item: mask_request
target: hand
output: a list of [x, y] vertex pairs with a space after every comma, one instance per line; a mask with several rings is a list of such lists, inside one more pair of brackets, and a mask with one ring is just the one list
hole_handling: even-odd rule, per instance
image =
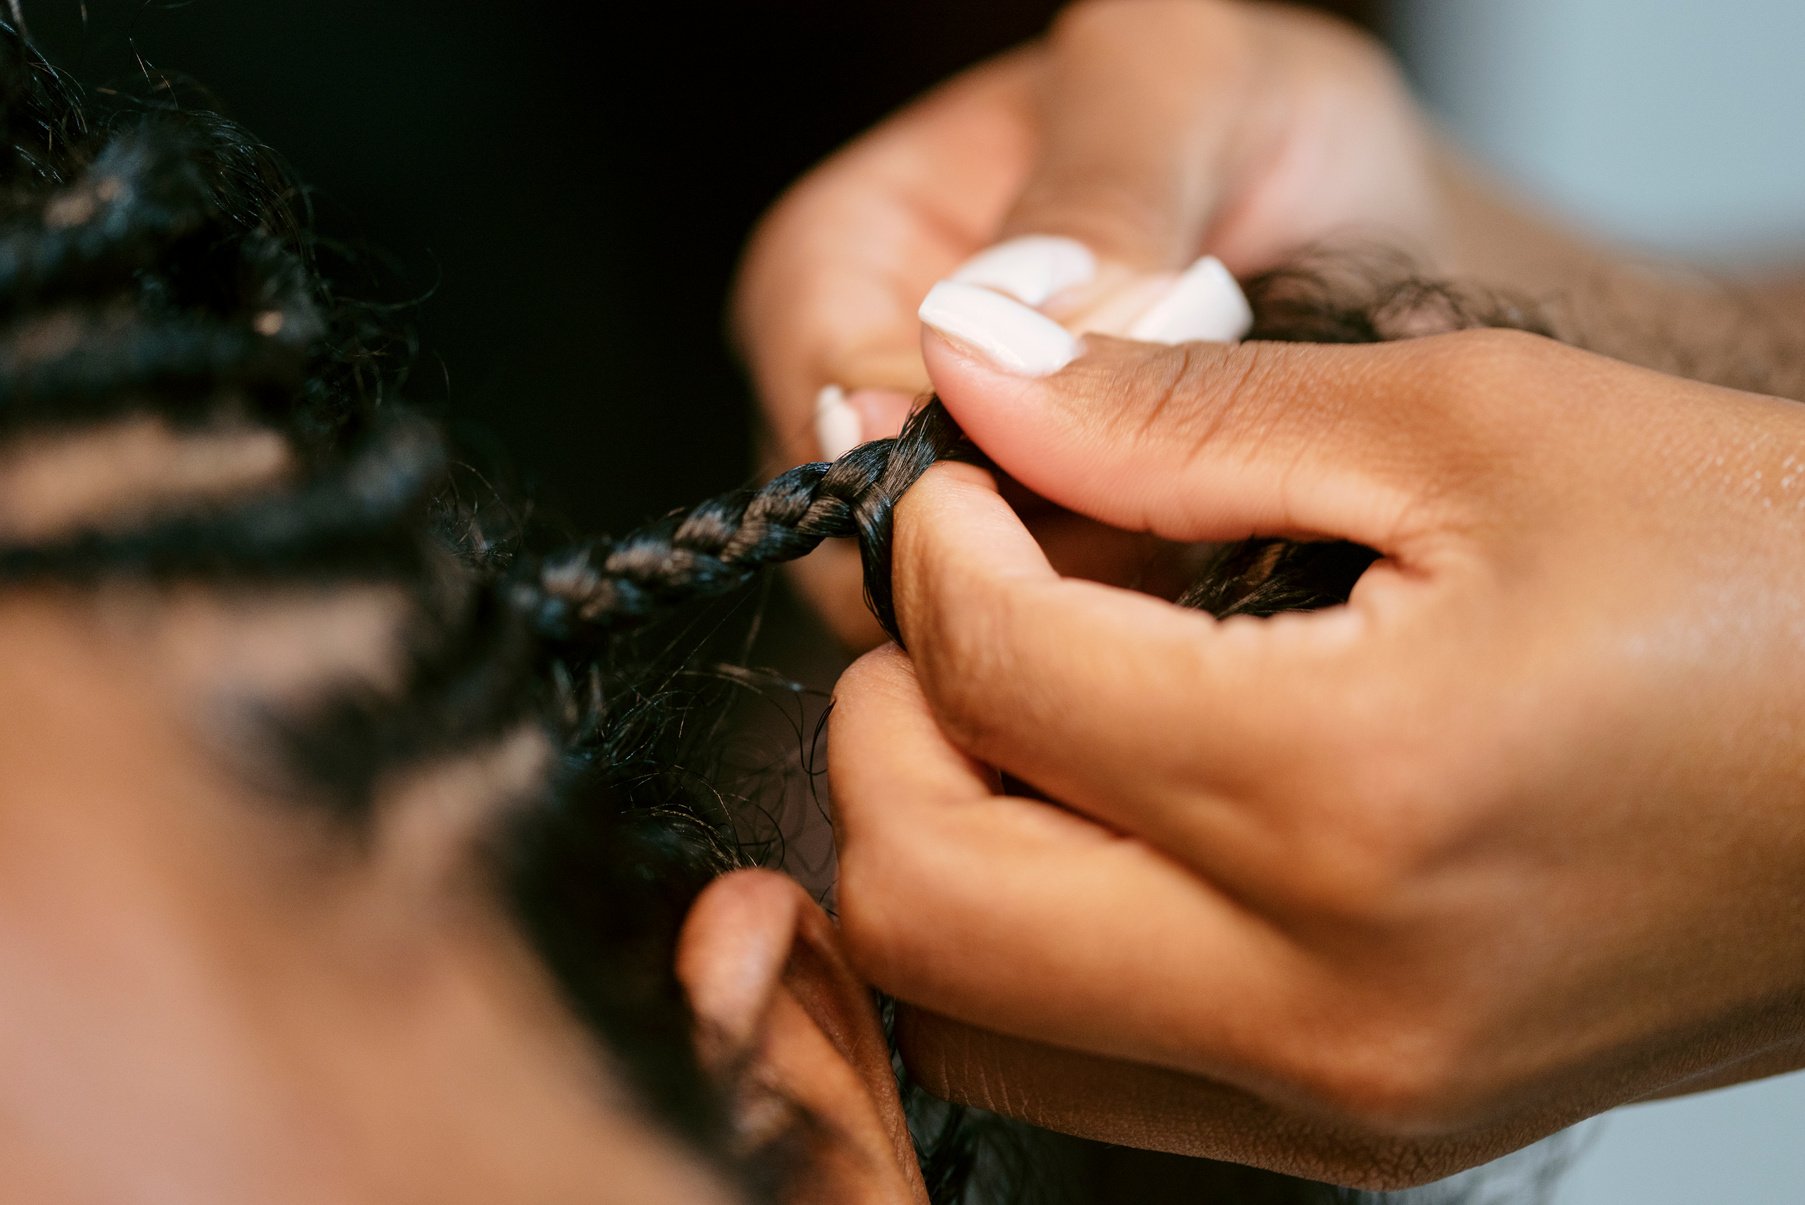
[[[912, 1071], [938, 1093], [1068, 1131], [1381, 1188], [1425, 1181], [1480, 1162], [1617, 1103], [1805, 1066], [1805, 415], [1800, 406], [1657, 375], [1525, 335], [1485, 332], [1358, 348], [1257, 345], [1155, 349], [1093, 337], [1071, 365], [1040, 380], [1002, 374], [982, 354], [1040, 321], [1048, 347], [1065, 335], [1022, 306], [1012, 332], [969, 326], [924, 344], [934, 384], [954, 415], [1005, 471], [1054, 502], [1116, 526], [1185, 541], [1296, 533], [1355, 540], [1383, 553], [1343, 609], [1223, 623], [1143, 595], [1059, 577], [980, 472], [957, 465], [933, 470], [900, 506], [894, 577], [908, 650], [869, 654], [840, 683], [829, 756], [841, 838], [840, 914], [854, 963], [910, 1006], [899, 1033]], [[1004, 793], [997, 771], [1031, 784], [1064, 807]]]
[[[1071, 5], [1044, 40], [970, 71], [884, 123], [805, 178], [767, 217], [748, 252], [735, 303], [736, 327], [773, 432], [775, 459], [785, 465], [836, 454], [857, 440], [893, 434], [926, 380], [919, 358], [916, 309], [930, 286], [983, 248], [1014, 236], [1059, 236], [1077, 243], [1038, 241], [1005, 262], [980, 266], [985, 278], [1045, 308], [1075, 329], [1128, 331], [1186, 266], [1207, 249], [1239, 275], [1269, 267], [1302, 245], [1336, 234], [1363, 236], [1406, 250], [1437, 272], [1460, 271], [1457, 254], [1476, 218], [1456, 200], [1451, 174], [1383, 50], [1347, 27], [1294, 9], [1207, 0], [1112, 0]], [[850, 549], [826, 549], [799, 566], [806, 590], [844, 638], [868, 645], [879, 637], [861, 603], [856, 554]], [[851, 407], [833, 410], [824, 446], [811, 420], [817, 396], [828, 385], [851, 390]], [[1063, 536], [1036, 524], [1058, 562], [1069, 567], [1080, 559]], [[1512, 239], [1510, 263], [1532, 259], [1523, 238]], [[1080, 529], [1071, 538], [1093, 544], [1095, 531]]]

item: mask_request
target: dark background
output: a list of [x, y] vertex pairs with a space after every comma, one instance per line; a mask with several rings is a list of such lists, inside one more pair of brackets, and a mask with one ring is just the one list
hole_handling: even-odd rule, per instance
[[[723, 336], [723, 307], [738, 249], [754, 219], [796, 175], [890, 110], [957, 69], [1035, 34], [1058, 6], [1053, 0], [790, 0], [654, 5], [601, 2], [409, 0], [23, 0], [28, 27], [57, 63], [91, 86], [130, 78], [147, 65], [199, 81], [224, 109], [288, 158], [314, 189], [324, 230], [381, 249], [394, 259], [385, 298], [420, 297], [411, 314], [424, 350], [411, 387], [425, 403], [447, 406], [462, 434], [485, 433], [549, 506], [583, 528], [617, 531], [655, 513], [744, 482], [749, 472], [749, 396]], [[1373, 21], [1377, 3], [1324, 4]]]

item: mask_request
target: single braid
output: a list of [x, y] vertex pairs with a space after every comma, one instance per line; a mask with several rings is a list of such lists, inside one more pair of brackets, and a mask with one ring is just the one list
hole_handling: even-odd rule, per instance
[[832, 463], [808, 463], [784, 472], [764, 486], [715, 498], [612, 542], [574, 548], [529, 570], [516, 594], [541, 633], [554, 644], [581, 642], [660, 615], [682, 604], [739, 590], [771, 566], [802, 557], [830, 538], [857, 538], [864, 565], [868, 599], [883, 626], [895, 636], [895, 617], [888, 590], [893, 509], [902, 495], [934, 462], [982, 459], [937, 399], [915, 413], [897, 437], [864, 443]]
[[[900, 643], [891, 576], [894, 507], [905, 492], [936, 462], [988, 463], [936, 397], [913, 413], [898, 436], [864, 443], [832, 463], [811, 463], [789, 470], [762, 487], [712, 499], [613, 542], [584, 546], [529, 568], [515, 596], [545, 640], [557, 647], [580, 646], [695, 601], [738, 591], [771, 566], [802, 557], [830, 538], [856, 538], [863, 563], [866, 603], [887, 634]], [[1377, 554], [1347, 542], [1258, 539], [1233, 544], [1216, 552], [1180, 603], [1220, 616], [1317, 609], [1343, 602]]]

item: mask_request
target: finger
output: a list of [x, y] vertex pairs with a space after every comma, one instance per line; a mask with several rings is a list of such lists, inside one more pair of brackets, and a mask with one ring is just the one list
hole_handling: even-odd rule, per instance
[[1345, 700], [1363, 697], [1352, 681], [1375, 652], [1361, 616], [1350, 609], [1267, 620], [1218, 620], [1147, 596], [1057, 576], [1032, 537], [981, 474], [964, 466], [940, 466], [926, 474], [899, 506], [893, 574], [900, 625], [937, 717], [958, 746], [1087, 814], [1136, 835], [1237, 886], [1268, 863], [1272, 854], [1260, 813], [1245, 803], [1293, 792], [1357, 730], [1342, 711]]
[[1395, 1190], [1419, 1185], [1488, 1162], [1566, 1125], [1566, 1116], [1528, 1117], [1449, 1137], [1397, 1138], [1265, 1101], [1249, 1093], [1196, 1075], [1084, 1053], [988, 1031], [916, 1008], [902, 1007], [897, 1014], [894, 1039], [913, 1079], [938, 1098], [994, 1112], [1057, 1132], [1125, 1146], [1264, 1168], [1275, 1172], [1369, 1190]]
[[[913, 401], [926, 387], [915, 308], [931, 283], [989, 241], [1025, 170], [1031, 144], [1033, 53], [1017, 53], [960, 76], [864, 136], [800, 182], [771, 212], [751, 239], [735, 288], [732, 324], [767, 419], [760, 441], [760, 464], [767, 475], [806, 461], [835, 457], [855, 443], [897, 433]], [[871, 648], [885, 637], [862, 603], [862, 569], [856, 548], [834, 544], [793, 565], [790, 574], [842, 643], [853, 649]]]
[[998, 796], [993, 773], [958, 750], [938, 728], [905, 656], [889, 648], [865, 656], [839, 682], [829, 736], [829, 761], [840, 854], [839, 910], [848, 948], [861, 971], [887, 992], [978, 1025], [1083, 1049], [1260, 1082], [1274, 1079], [1270, 1037], [1294, 956], [1281, 937], [1254, 921], [1208, 884], [1147, 847], [1044, 804]]
[[1199, 257], [1208, 231], [1226, 203], [1225, 184], [1245, 176], [1244, 148], [1255, 143], [1243, 129], [1261, 111], [1239, 102], [1251, 36], [1246, 14], [1234, 6], [1179, 0], [1075, 4], [1066, 9], [1047, 36], [1037, 98], [1039, 139], [1019, 195], [1000, 228], [1000, 242], [961, 266], [951, 279], [993, 288], [1046, 312], [1070, 328], [1165, 342], [1239, 340], [1252, 325], [1252, 313], [1228, 270], [1212, 256]]
[[1186, 574], [1184, 569], [1198, 558], [1193, 548], [1182, 548], [1147, 536], [1121, 532], [1024, 494], [1021, 500], [1010, 500], [1056, 573], [1063, 578], [1078, 578], [1169, 599], [1178, 597], [1196, 574]]
[[1006, 471], [1038, 495], [1103, 522], [1176, 540], [1227, 540], [1254, 534], [1309, 534], [1346, 538], [1396, 556], [1459, 502], [1476, 503], [1486, 482], [1509, 479], [1510, 461], [1497, 444], [1521, 395], [1533, 393], [1541, 359], [1525, 350], [1546, 341], [1488, 331], [1362, 348], [1269, 344], [1156, 348], [1092, 336], [1080, 341], [1036, 311], [990, 291], [943, 282], [922, 305], [925, 357], [938, 395], [969, 435]]
[[1247, 19], [1236, 6], [1165, 0], [1074, 4], [1058, 18], [1045, 41], [1047, 66], [1039, 94], [1042, 139], [1024, 187], [1002, 226], [1005, 234], [1069, 235], [1107, 260], [1143, 271], [1182, 267], [1198, 255], [1220, 199], [1223, 181], [1236, 177], [1233, 161], [1243, 143], [1233, 135], [1241, 123], [1223, 117], [1246, 109], [1235, 102], [1241, 87], [1240, 49], [1248, 39]]
[[[839, 910], [848, 956], [873, 984], [955, 1026], [949, 1031], [901, 1035], [910, 1063], [938, 1093], [1070, 1131], [1145, 1146], [1263, 1161], [1318, 1159], [1292, 1168], [1385, 1187], [1417, 1182], [1515, 1148], [1605, 1107], [1598, 1092], [1556, 1093], [1461, 1125], [1418, 1103], [1440, 1072], [1420, 1067], [1418, 1033], [1392, 1034], [1359, 1019], [1375, 1000], [1396, 996], [1397, 983], [1372, 982], [1366, 992], [1323, 966], [1284, 932], [1140, 842], [1121, 838], [1049, 805], [998, 795], [989, 769], [966, 756], [941, 733], [905, 656], [890, 648], [863, 658], [841, 682], [829, 735], [830, 773], [840, 845]], [[1383, 958], [1368, 972], [1385, 979]]]
[[[1024, 495], [1015, 505], [1027, 507], [1024, 519], [1060, 576], [1082, 578], [1169, 599], [1178, 598], [1193, 582], [1205, 555], [1197, 545], [1177, 545], [1148, 536], [1122, 532]], [[863, 594], [864, 571], [858, 546], [851, 542], [832, 542], [787, 567], [835, 635], [852, 651], [863, 652], [889, 639], [865, 604]]]
[[[975, 69], [934, 91], [838, 153], [792, 189], [755, 231], [740, 271], [734, 302], [734, 331], [771, 420], [773, 449], [780, 467], [822, 457], [813, 421], [817, 398], [830, 385], [848, 392], [876, 387], [911, 399], [924, 388], [915, 308], [931, 284], [989, 241], [1026, 168], [1032, 145], [1032, 93], [1036, 54], [1021, 51]], [[871, 431], [866, 439], [895, 432]]]
[[[1230, 10], [1211, 5], [1158, 3], [1092, 4], [1070, 7], [1049, 33], [1046, 82], [1040, 94], [1044, 137], [1023, 191], [1003, 224], [1006, 232], [1070, 235], [1108, 258], [1145, 270], [1177, 266], [1195, 256], [1207, 225], [1216, 171], [1229, 125], [1220, 119], [1221, 74], [1208, 69], [1219, 58], [1223, 23], [1237, 20]], [[1132, 72], [1121, 69], [1124, 62], [1136, 63]]]
[[[1082, 577], [1175, 599], [1195, 576], [1184, 572], [1185, 559], [1176, 546], [1145, 535], [1122, 532], [1053, 506], [1020, 490], [1016, 505], [1025, 506], [1031, 528], [1061, 576]], [[864, 571], [859, 548], [852, 542], [828, 542], [808, 556], [786, 567], [821, 617], [844, 645], [857, 652], [882, 644], [888, 638], [863, 601]], [[847, 404], [881, 410], [887, 400], [871, 396], [877, 391], [859, 391]], [[897, 429], [902, 417], [889, 418], [880, 413], [878, 418], [865, 417], [866, 429]]]

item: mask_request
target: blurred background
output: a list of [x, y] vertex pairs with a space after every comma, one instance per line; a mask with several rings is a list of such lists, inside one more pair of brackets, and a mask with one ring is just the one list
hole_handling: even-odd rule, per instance
[[[27, 22], [61, 65], [92, 85], [148, 69], [192, 76], [310, 180], [325, 229], [393, 256], [380, 298], [413, 301], [423, 349], [414, 390], [514, 466], [549, 506], [583, 529], [613, 530], [749, 479], [749, 400], [724, 336], [723, 303], [739, 246], [756, 215], [801, 171], [886, 112], [950, 72], [1034, 34], [1058, 5], [1051, 0], [762, 0], [682, 5], [454, 0], [25, 0]], [[1798, 154], [1797, 114], [1805, 111], [1805, 76], [1793, 61], [1805, 38], [1805, 6], [1791, 0], [1376, 0], [1325, 5], [1389, 38], [1430, 107], [1472, 148], [1530, 193], [1601, 233], [1723, 265], [1773, 264], [1805, 249], [1805, 155]], [[1622, 1112], [1582, 1129], [1560, 1205], [1789, 1205], [1805, 1197], [1805, 1076]]]

